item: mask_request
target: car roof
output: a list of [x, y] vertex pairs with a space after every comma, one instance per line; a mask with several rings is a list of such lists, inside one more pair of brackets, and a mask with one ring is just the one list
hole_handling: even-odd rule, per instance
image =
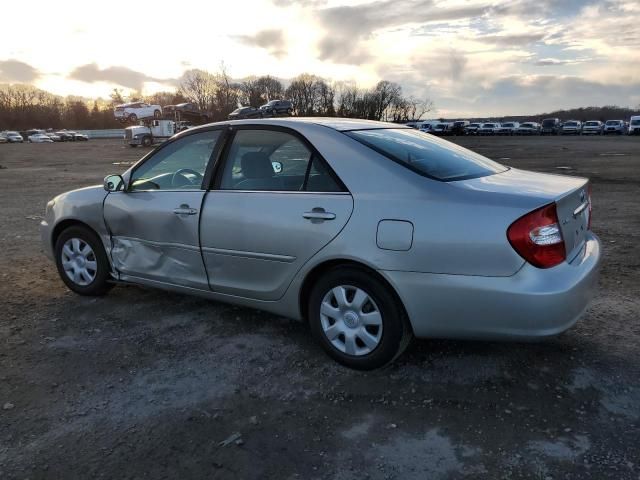
[[290, 127], [295, 127], [300, 124], [314, 124], [330, 128], [339, 131], [359, 130], [364, 129], [399, 128], [410, 128], [403, 124], [367, 120], [343, 118], [323, 117], [291, 117], [286, 118], [251, 120], [237, 120], [218, 122], [201, 126], [200, 128], [224, 124], [238, 125], [247, 124], [254, 124]]

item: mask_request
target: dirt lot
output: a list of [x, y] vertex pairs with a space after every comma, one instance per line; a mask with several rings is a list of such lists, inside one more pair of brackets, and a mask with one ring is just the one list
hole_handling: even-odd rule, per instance
[[[113, 141], [43, 145], [0, 145], [0, 453], [0, 478], [82, 478], [393, 479], [487, 478], [638, 479], [640, 474], [640, 138], [463, 138], [456, 141], [506, 164], [539, 171], [589, 176], [594, 181], [594, 229], [602, 238], [605, 253], [599, 292], [586, 316], [570, 331], [548, 342], [531, 344], [418, 340], [393, 366], [366, 374], [347, 370], [330, 361], [313, 342], [305, 325], [255, 311], [137, 287], [116, 287], [107, 297], [92, 299], [69, 293], [41, 252], [37, 228], [47, 200], [63, 191], [100, 182], [105, 174], [119, 172], [144, 152]], [[237, 431], [241, 435], [239, 444], [219, 445]]]

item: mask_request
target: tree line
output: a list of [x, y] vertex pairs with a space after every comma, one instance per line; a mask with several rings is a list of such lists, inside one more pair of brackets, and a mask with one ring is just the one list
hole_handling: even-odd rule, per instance
[[89, 99], [77, 96], [64, 97], [24, 84], [0, 85], [0, 130], [22, 130], [33, 128], [104, 129], [122, 127], [113, 115], [113, 106], [127, 102], [143, 101], [153, 104], [165, 105], [189, 102], [195, 103], [213, 121], [225, 120], [230, 112], [241, 106], [259, 106], [273, 99], [287, 99], [293, 102], [295, 116], [335, 116], [376, 120], [403, 121], [420, 119], [434, 107], [431, 101], [404, 95], [399, 84], [384, 80], [369, 88], [362, 88], [352, 82], [332, 82], [315, 75], [304, 73], [292, 79], [287, 85], [273, 76], [252, 76], [240, 81], [232, 80], [223, 64], [216, 73], [195, 69], [186, 71], [179, 80], [177, 91], [161, 91], [148, 96], [134, 91], [127, 94], [117, 88], [112, 91], [109, 99]]

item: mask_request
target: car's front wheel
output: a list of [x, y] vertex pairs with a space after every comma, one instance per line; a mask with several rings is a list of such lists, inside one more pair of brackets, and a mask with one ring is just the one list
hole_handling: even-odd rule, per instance
[[94, 232], [83, 226], [71, 226], [63, 231], [56, 241], [55, 248], [56, 264], [59, 274], [66, 285], [73, 291], [81, 295], [96, 296], [105, 294], [114, 284], [109, 283], [110, 275], [110, 268], [107, 256], [101, 241]]
[[131, 123], [136, 123], [137, 121], [137, 115], [132, 113], [133, 114], [130, 114], [128, 118]]
[[381, 367], [392, 361], [404, 351], [412, 337], [412, 331], [402, 306], [388, 286], [365, 271], [357, 268], [347, 267], [338, 267], [328, 272], [317, 281], [312, 290], [309, 299], [309, 318], [311, 331], [325, 351], [338, 362], [348, 367], [361, 370], [369, 370]]

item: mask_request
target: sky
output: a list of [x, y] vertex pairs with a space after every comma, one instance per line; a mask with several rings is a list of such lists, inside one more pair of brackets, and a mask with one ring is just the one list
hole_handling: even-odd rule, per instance
[[195, 68], [216, 71], [223, 62], [232, 78], [269, 74], [285, 80], [305, 71], [336, 81], [350, 81], [367, 88], [382, 79], [398, 82], [406, 94], [433, 100], [438, 116], [455, 117], [543, 113], [561, 108], [610, 105], [635, 107], [640, 105], [640, 0], [379, 0], [375, 1], [317, 0], [152, 1], [148, 2], [63, 0], [51, 5], [50, 1], [30, 0], [28, 14], [6, 17], [0, 30], [0, 83], [28, 83], [57, 94], [107, 98], [114, 87], [151, 93], [175, 88], [184, 70]]

